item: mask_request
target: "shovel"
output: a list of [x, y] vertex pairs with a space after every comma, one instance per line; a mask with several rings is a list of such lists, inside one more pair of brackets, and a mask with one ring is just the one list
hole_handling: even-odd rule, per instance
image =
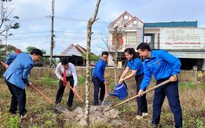
[[[151, 91], [156, 89], [157, 88], [170, 82], [172, 81], [169, 79], [165, 81], [147, 90], [143, 92], [143, 95]], [[110, 107], [111, 108], [106, 109], [105, 112], [110, 110], [125, 103], [134, 99], [140, 96], [138, 95], [136, 95], [126, 100], [115, 105]]]
[[68, 84], [70, 88], [77, 97], [82, 103], [84, 102], [80, 96], [78, 95], [77, 91], [74, 91], [71, 85], [67, 82], [67, 84]]
[[111, 103], [110, 102], [106, 100], [109, 95], [108, 93], [107, 95], [107, 84], [103, 85], [105, 86], [105, 91], [104, 98], [102, 102], [101, 106], [111, 106], [113, 104]]
[[39, 90], [35, 87], [33, 85], [29, 86], [32, 88], [45, 98], [48, 102], [55, 106], [54, 108], [58, 111], [61, 112], [65, 113], [68, 112], [67, 108], [64, 107], [59, 104], [55, 105], [57, 104], [49, 98]]

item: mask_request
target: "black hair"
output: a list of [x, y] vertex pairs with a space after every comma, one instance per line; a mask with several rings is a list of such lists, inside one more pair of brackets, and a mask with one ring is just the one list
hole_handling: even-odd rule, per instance
[[101, 56], [106, 55], [108, 56], [108, 52], [104, 51], [103, 51], [101, 55]]
[[43, 54], [41, 50], [34, 48], [36, 49], [33, 49], [30, 53], [32, 56], [33, 54], [42, 56], [42, 54]]
[[64, 65], [68, 64], [69, 63], [69, 59], [67, 57], [63, 57], [61, 60], [61, 64]]
[[137, 50], [140, 49], [142, 51], [146, 50], [151, 51], [151, 49], [149, 45], [150, 44], [144, 43], [140, 43], [137, 48]]
[[134, 48], [127, 48], [123, 51], [131, 55], [133, 55], [132, 59], [139, 58], [139, 55], [135, 52]]

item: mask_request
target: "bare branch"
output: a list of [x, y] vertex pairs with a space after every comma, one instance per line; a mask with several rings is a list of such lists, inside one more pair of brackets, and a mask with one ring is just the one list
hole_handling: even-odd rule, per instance
[[95, 11], [92, 19], [91, 20], [91, 26], [96, 20], [96, 19], [98, 12], [101, 0], [98, 0], [97, 4], [96, 5]]

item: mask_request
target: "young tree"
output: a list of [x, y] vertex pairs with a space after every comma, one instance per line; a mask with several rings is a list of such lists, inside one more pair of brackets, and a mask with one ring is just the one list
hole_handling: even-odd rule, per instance
[[[18, 29], [20, 26], [21, 25], [17, 22], [15, 21], [20, 18], [18, 16], [14, 16], [12, 17], [11, 15], [14, 10], [14, 8], [12, 8], [11, 4], [6, 3], [12, 1], [10, 0], [1, 0], [0, 3], [1, 4], [0, 7], [1, 5], [0, 10], [0, 36], [2, 36], [6, 38], [7, 40], [7, 37], [12, 35], [12, 33], [8, 33], [9, 30], [12, 29]], [[2, 41], [2, 39], [0, 39], [0, 44]]]
[[86, 86], [85, 84], [86, 88], [85, 92], [86, 96], [85, 103], [86, 104], [85, 109], [85, 115], [86, 127], [89, 127], [90, 122], [89, 121], [89, 117], [90, 105], [89, 92], [90, 94], [89, 87], [91, 82], [90, 81], [90, 70], [91, 72], [90, 65], [90, 50], [91, 40], [91, 36], [93, 32], [92, 31], [92, 26], [97, 19], [96, 19], [98, 12], [101, 0], [98, 0], [96, 6], [95, 11], [93, 17], [89, 19], [87, 26], [87, 46], [86, 61]]

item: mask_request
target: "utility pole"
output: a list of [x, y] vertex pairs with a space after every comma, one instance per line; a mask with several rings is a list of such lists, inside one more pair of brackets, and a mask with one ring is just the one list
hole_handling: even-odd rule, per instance
[[52, 10], [51, 23], [51, 39], [50, 52], [50, 65], [49, 65], [51, 68], [52, 64], [53, 53], [54, 45], [54, 12], [55, 4], [55, 0], [52, 0]]

